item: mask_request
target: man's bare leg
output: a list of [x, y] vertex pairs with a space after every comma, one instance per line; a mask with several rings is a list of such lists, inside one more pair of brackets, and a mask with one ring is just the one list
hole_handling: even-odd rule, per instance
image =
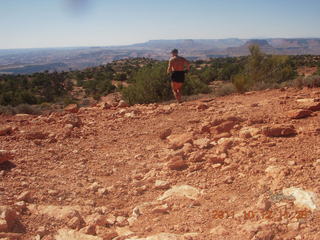
[[174, 95], [176, 99], [180, 104], [181, 101], [181, 93], [182, 83], [174, 82], [172, 82], [172, 90]]

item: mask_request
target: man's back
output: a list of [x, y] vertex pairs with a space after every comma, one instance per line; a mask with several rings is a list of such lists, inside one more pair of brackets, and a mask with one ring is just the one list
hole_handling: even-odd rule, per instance
[[169, 59], [169, 65], [172, 69], [170, 70], [175, 71], [183, 71], [185, 70], [185, 66], [189, 64], [189, 63], [185, 58], [178, 56], [174, 56]]

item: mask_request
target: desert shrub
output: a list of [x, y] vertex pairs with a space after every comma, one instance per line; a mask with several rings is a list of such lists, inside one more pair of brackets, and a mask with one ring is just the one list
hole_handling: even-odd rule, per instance
[[204, 93], [209, 93], [210, 91], [210, 89], [208, 85], [201, 81], [199, 77], [194, 75], [187, 75], [186, 78], [186, 80], [183, 86], [182, 91], [183, 95], [190, 95]]
[[132, 79], [130, 79], [131, 84], [127, 87], [122, 90], [123, 97], [129, 104], [144, 103], [149, 103], [163, 101], [168, 100], [172, 98], [171, 88], [169, 78], [166, 73], [166, 69], [167, 65], [163, 63], [153, 65], [149, 65], [142, 68], [132, 75]]
[[258, 45], [252, 45], [249, 47], [250, 55], [246, 63], [242, 72], [234, 76], [233, 77], [233, 82], [235, 86], [239, 92], [244, 92], [250, 90], [256, 90], [268, 88], [273, 88], [279, 86], [280, 83], [287, 81], [291, 79], [295, 76], [295, 72], [289, 63], [289, 58], [286, 56], [270, 56], [262, 53]]
[[230, 83], [226, 83], [220, 86], [216, 89], [214, 91], [214, 95], [217, 96], [224, 96], [232, 94], [236, 92], [237, 92], [237, 90], [234, 84]]
[[4, 106], [0, 105], [0, 116], [1, 114], [4, 115], [13, 115], [15, 114], [15, 110], [14, 107], [10, 106]]
[[[144, 103], [150, 103], [155, 102], [166, 101], [172, 99], [173, 95], [171, 90], [171, 86], [170, 77], [166, 73], [167, 63], [159, 63], [155, 64], [151, 64], [144, 67], [137, 71], [130, 80], [131, 84], [127, 87], [122, 89], [122, 93], [124, 98], [129, 104]], [[207, 84], [201, 81], [199, 77], [195, 75], [188, 74], [182, 90], [184, 95], [189, 95], [203, 93], [209, 93], [210, 89]]]
[[15, 113], [18, 114], [27, 114], [36, 115], [40, 115], [41, 113], [40, 109], [35, 106], [34, 106], [27, 104], [21, 104], [17, 106], [14, 109]]
[[205, 69], [204, 67], [204, 70], [199, 72], [199, 77], [202, 82], [206, 84], [207, 84], [213, 81], [217, 78], [217, 70], [214, 68], [210, 67], [206, 67]]
[[320, 87], [320, 75], [311, 75], [313, 76], [303, 77], [299, 77], [295, 79], [292, 83], [292, 86], [298, 88], [309, 87], [311, 88], [316, 87]]
[[250, 78], [244, 74], [238, 74], [234, 76], [233, 75], [232, 82], [237, 90], [238, 92], [243, 93], [249, 90], [252, 85], [252, 82]]
[[127, 74], [125, 73], [116, 73], [114, 76], [114, 80], [120, 81], [124, 81], [127, 80]]
[[320, 87], [320, 75], [311, 75], [313, 76], [308, 76], [305, 80], [305, 85], [308, 87]]

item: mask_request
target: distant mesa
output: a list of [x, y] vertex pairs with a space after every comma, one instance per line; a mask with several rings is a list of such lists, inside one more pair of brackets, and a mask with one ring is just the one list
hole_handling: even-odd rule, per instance
[[0, 74], [10, 73], [15, 74], [30, 74], [36, 72], [48, 70], [49, 71], [67, 71], [70, 69], [77, 70], [106, 64], [116, 60], [132, 58], [152, 58], [158, 60], [167, 60], [170, 56], [170, 50], [174, 48], [178, 48], [181, 54], [191, 60], [206, 60], [210, 58], [225, 57], [233, 57], [249, 55], [249, 51], [248, 46], [255, 44], [259, 45], [262, 51], [268, 54], [289, 55], [320, 55], [320, 38], [294, 38], [290, 39], [286, 38], [248, 39], [231, 38], [225, 39], [185, 39], [163, 40], [152, 40], [142, 43], [124, 46], [103, 47], [95, 47], [44, 49], [0, 50]]
[[258, 40], [250, 40], [245, 43], [244, 47], [248, 47], [252, 45], [257, 45], [261, 47], [262, 48], [272, 48], [272, 47], [267, 40], [260, 40], [256, 39]]

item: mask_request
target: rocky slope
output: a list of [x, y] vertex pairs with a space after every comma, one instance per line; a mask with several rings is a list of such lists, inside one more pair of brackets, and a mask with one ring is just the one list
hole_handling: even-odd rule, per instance
[[213, 99], [204, 99], [176, 104], [127, 106], [123, 103], [107, 102], [95, 107], [78, 109], [72, 105], [64, 112], [41, 116], [20, 115], [0, 116], [0, 239], [86, 240], [133, 239], [147, 240], [250, 239], [260, 240], [274, 239], [281, 240], [297, 239], [320, 240], [319, 220], [320, 174], [320, 114], [320, 89], [282, 89], [236, 95]]

